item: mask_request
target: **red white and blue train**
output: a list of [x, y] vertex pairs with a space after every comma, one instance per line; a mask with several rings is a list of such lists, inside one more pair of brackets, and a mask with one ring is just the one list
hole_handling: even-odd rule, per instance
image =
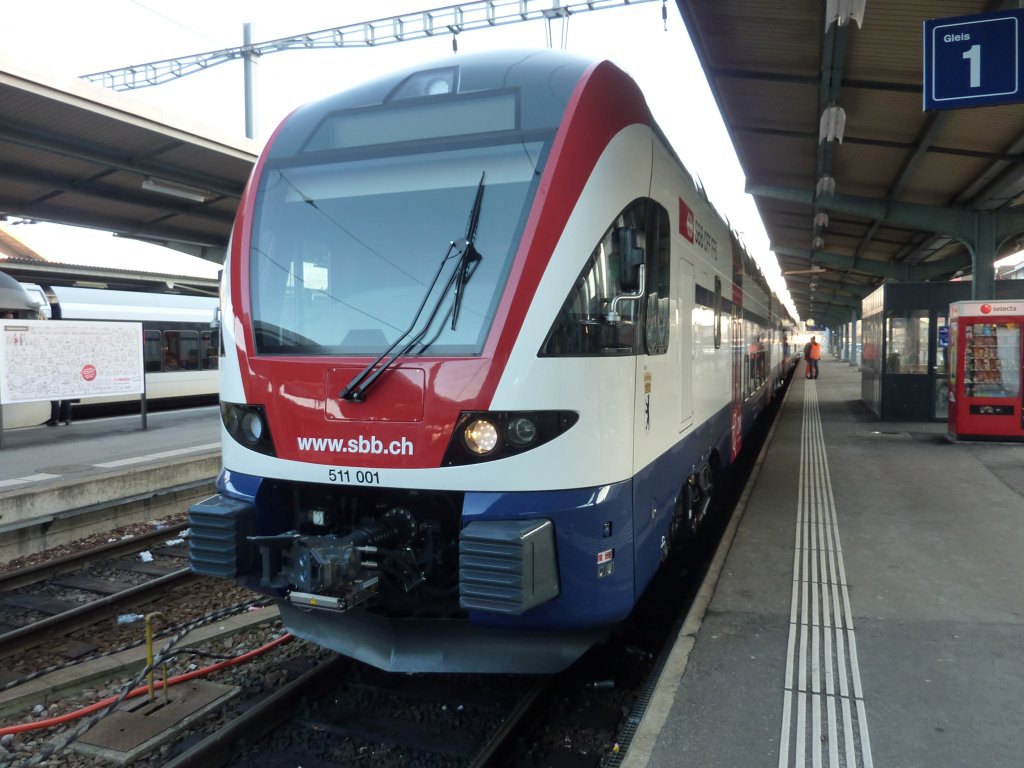
[[224, 358], [221, 363], [223, 465], [216, 495], [190, 509], [192, 570], [239, 580], [278, 598], [284, 623], [293, 633], [382, 668], [407, 671], [549, 672], [564, 668], [630, 612], [673, 546], [700, 527], [720, 479], [794, 362], [788, 342], [793, 324], [757, 268], [672, 151], [635, 83], [616, 66], [551, 51], [501, 51], [458, 57], [377, 80], [298, 110], [281, 124], [255, 168], [236, 218], [222, 292]]

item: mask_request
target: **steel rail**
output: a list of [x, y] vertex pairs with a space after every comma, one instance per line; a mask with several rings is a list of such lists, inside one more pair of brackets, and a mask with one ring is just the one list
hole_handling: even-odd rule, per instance
[[264, 736], [293, 716], [301, 699], [313, 693], [321, 685], [336, 682], [337, 675], [352, 662], [344, 657], [337, 655], [309, 670], [239, 716], [220, 727], [211, 735], [164, 766], [164, 768], [211, 768], [222, 765], [235, 756], [237, 743], [245, 741], [254, 741]]
[[0, 656], [8, 655], [39, 644], [45, 637], [69, 632], [95, 622], [103, 611], [109, 611], [126, 603], [139, 603], [151, 593], [158, 593], [174, 582], [187, 578], [199, 578], [187, 568], [171, 572], [148, 582], [134, 586], [121, 592], [103, 597], [97, 600], [70, 610], [15, 629], [0, 636]]
[[86, 564], [98, 558], [133, 551], [155, 540], [168, 538], [188, 527], [186, 521], [149, 532], [112, 542], [108, 542], [87, 550], [73, 553], [41, 563], [0, 573], [0, 591], [8, 591], [76, 570]]
[[555, 688], [555, 684], [559, 677], [554, 675], [543, 677], [537, 681], [519, 702], [500, 727], [480, 749], [468, 768], [495, 768], [506, 763], [512, 746], [524, 736], [538, 721]]

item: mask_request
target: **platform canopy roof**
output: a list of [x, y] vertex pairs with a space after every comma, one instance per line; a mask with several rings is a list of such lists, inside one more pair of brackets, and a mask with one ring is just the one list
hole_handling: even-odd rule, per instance
[[[676, 0], [721, 111], [792, 296], [802, 318], [827, 323], [843, 322], [860, 308], [860, 300], [885, 279], [908, 280], [945, 279], [972, 272], [971, 254], [953, 233], [963, 233], [964, 211], [1013, 212], [1024, 194], [1024, 104], [932, 112], [923, 111], [923, 20], [984, 13], [1019, 4], [972, 0], [865, 0], [861, 22], [826, 23], [828, 8], [858, 4], [828, 0]], [[842, 141], [819, 141], [823, 113], [833, 104], [846, 112]], [[1023, 226], [1016, 235], [996, 240], [998, 256], [1018, 249]], [[834, 179], [835, 194], [817, 195], [822, 177]]]
[[0, 215], [95, 228], [174, 247], [221, 262], [234, 216], [245, 183], [259, 151], [256, 143], [244, 138], [220, 138], [214, 129], [167, 115], [136, 100], [79, 79], [25, 71], [13, 62], [0, 59]]

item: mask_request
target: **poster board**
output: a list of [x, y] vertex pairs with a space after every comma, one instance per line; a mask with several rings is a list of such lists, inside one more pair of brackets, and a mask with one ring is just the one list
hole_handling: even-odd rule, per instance
[[135, 322], [5, 320], [0, 320], [0, 402], [6, 404], [46, 400], [72, 399], [123, 394], [143, 394], [145, 390], [143, 354], [142, 324]]

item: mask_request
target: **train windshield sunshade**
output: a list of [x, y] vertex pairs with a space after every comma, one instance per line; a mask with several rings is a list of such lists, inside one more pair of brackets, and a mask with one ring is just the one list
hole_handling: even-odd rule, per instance
[[505, 92], [481, 97], [448, 99], [442, 101], [420, 100], [413, 104], [362, 111], [341, 113], [325, 118], [304, 147], [304, 152], [344, 149], [457, 136], [463, 136], [515, 130], [517, 126], [517, 100], [515, 92]]

